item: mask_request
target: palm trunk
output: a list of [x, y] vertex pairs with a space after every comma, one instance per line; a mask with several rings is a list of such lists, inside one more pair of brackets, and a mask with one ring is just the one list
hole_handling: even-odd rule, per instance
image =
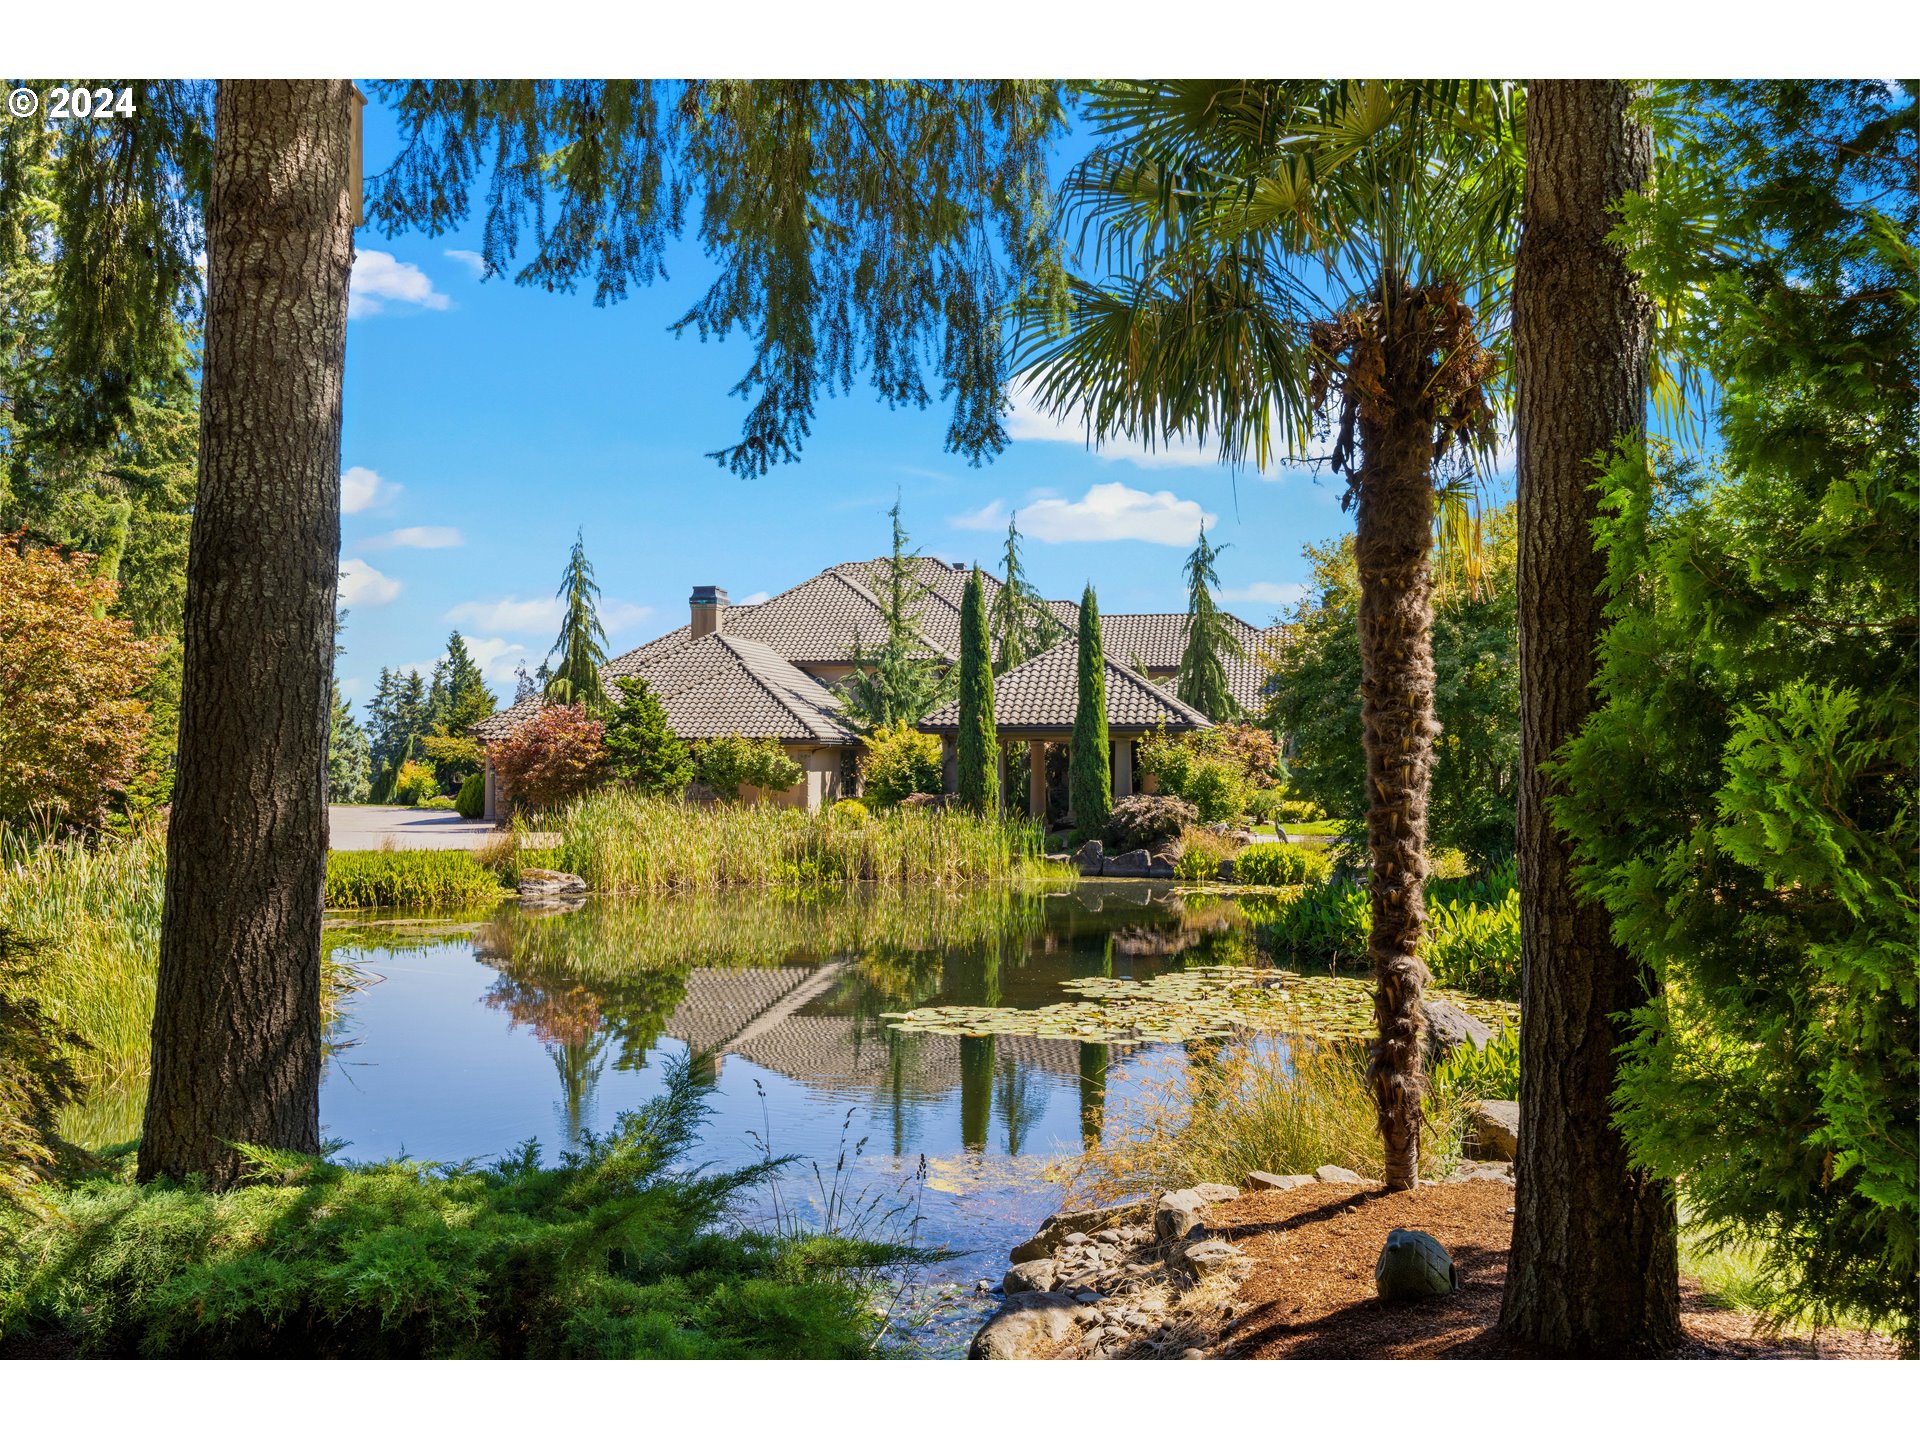
[[321, 1041], [320, 958], [327, 833], [324, 788], [338, 558], [341, 395], [352, 237], [348, 190], [351, 88], [347, 81], [222, 82], [216, 99], [214, 168], [207, 220], [209, 286], [202, 391], [200, 461], [188, 572], [177, 778], [170, 824], [150, 1085], [139, 1159], [139, 1177], [205, 1175], [217, 1186], [237, 1182], [244, 1166], [233, 1142], [316, 1152]]
[[1605, 909], [1575, 897], [1569, 844], [1552, 827], [1548, 807], [1554, 788], [1543, 769], [1591, 712], [1595, 649], [1605, 623], [1598, 591], [1605, 567], [1592, 542], [1594, 458], [1642, 432], [1648, 383], [1651, 310], [1607, 234], [1614, 222], [1608, 207], [1645, 184], [1652, 169], [1651, 134], [1628, 114], [1629, 91], [1622, 82], [1536, 81], [1528, 87], [1526, 190], [1514, 298], [1518, 417], [1519, 611], [1522, 734], [1518, 845], [1523, 950], [1520, 1107], [1516, 1215], [1502, 1311], [1503, 1323], [1540, 1349], [1562, 1354], [1613, 1355], [1662, 1351], [1679, 1339], [1674, 1203], [1668, 1188], [1630, 1165], [1610, 1112], [1622, 1016], [1646, 999], [1635, 963], [1612, 941]]
[[1376, 982], [1377, 1035], [1367, 1068], [1384, 1144], [1384, 1180], [1391, 1191], [1417, 1185], [1423, 1089], [1421, 1000], [1428, 973], [1417, 952], [1424, 931], [1427, 815], [1434, 734], [1430, 548], [1435, 503], [1431, 471], [1433, 424], [1413, 382], [1390, 374], [1386, 384], [1392, 404], [1377, 419], [1360, 418], [1362, 453], [1356, 533], [1363, 732], [1368, 781], [1368, 840], [1372, 860], [1370, 956]]

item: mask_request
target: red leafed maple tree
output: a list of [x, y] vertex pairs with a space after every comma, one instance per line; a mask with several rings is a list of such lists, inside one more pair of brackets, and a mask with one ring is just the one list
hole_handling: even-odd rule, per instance
[[589, 717], [583, 704], [548, 707], [522, 724], [507, 739], [490, 744], [487, 754], [497, 779], [517, 807], [534, 810], [549, 809], [589, 789], [602, 778], [606, 752], [601, 721]]

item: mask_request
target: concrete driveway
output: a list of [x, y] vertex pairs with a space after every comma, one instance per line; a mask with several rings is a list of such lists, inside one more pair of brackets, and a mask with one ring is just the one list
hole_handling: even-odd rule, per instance
[[394, 849], [476, 849], [502, 832], [486, 821], [462, 819], [456, 812], [392, 806], [333, 806], [329, 807], [330, 848], [334, 850], [381, 850], [390, 842]]

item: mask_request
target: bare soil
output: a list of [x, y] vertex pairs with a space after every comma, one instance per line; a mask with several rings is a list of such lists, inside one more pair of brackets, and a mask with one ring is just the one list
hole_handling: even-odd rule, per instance
[[[1256, 1263], [1233, 1299], [1233, 1320], [1209, 1342], [1199, 1342], [1213, 1357], [1270, 1359], [1529, 1358], [1529, 1352], [1497, 1329], [1512, 1224], [1513, 1188], [1496, 1180], [1475, 1180], [1389, 1193], [1375, 1186], [1318, 1184], [1287, 1191], [1256, 1191], [1208, 1210], [1207, 1226], [1244, 1250]], [[1683, 1280], [1682, 1307], [1687, 1340], [1670, 1358], [1730, 1359], [1815, 1358], [1893, 1359], [1898, 1353], [1890, 1339], [1868, 1333], [1829, 1330], [1813, 1335], [1767, 1335], [1753, 1316], [1716, 1307]], [[1383, 1303], [1374, 1295], [1373, 1266], [1390, 1229], [1424, 1229], [1447, 1247], [1456, 1265], [1461, 1286], [1453, 1295], [1416, 1302]]]

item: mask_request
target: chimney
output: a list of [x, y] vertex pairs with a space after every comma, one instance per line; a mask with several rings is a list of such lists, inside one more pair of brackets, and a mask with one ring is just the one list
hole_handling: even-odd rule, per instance
[[717, 586], [703, 585], [694, 587], [690, 599], [690, 615], [691, 637], [696, 640], [724, 630], [724, 615], [729, 603], [726, 589]]

